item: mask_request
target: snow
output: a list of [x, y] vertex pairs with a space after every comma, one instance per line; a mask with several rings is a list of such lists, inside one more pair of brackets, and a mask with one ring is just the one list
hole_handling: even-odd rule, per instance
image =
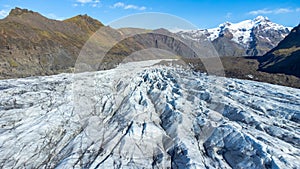
[[[190, 37], [192, 39], [196, 40], [204, 36], [208, 36], [206, 37], [211, 41], [215, 40], [216, 39], [226, 30], [228, 30], [233, 36], [232, 40], [235, 42], [244, 46], [251, 41], [252, 41], [251, 33], [253, 29], [257, 27], [262, 26], [264, 31], [271, 30], [269, 29], [278, 30], [283, 30], [287, 29], [291, 30], [293, 28], [289, 27], [286, 27], [282, 25], [271, 22], [267, 17], [259, 16], [252, 20], [246, 20], [236, 23], [226, 22], [222, 24], [221, 24], [216, 28], [207, 29], [189, 30], [176, 32], [182, 36], [186, 37]], [[282, 35], [285, 36], [287, 35]]]
[[300, 166], [300, 126], [300, 90], [292, 88], [251, 81], [209, 76], [178, 67], [155, 65], [160, 60], [122, 64], [117, 69], [76, 74], [63, 74], [51, 76], [4, 80], [0, 81], [0, 147], [0, 168], [158, 168], [296, 168]]

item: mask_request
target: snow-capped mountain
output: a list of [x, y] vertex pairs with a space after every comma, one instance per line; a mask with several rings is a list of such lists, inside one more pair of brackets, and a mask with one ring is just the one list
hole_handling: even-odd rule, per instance
[[299, 131], [300, 115], [300, 90], [291, 88], [250, 81], [209, 76], [180, 68], [156, 65], [156, 60], [124, 64], [115, 69], [103, 71], [74, 74], [62, 74], [53, 76], [6, 80], [0, 81], [0, 168], [285, 168], [298, 168], [300, 164], [300, 135]]
[[233, 23], [227, 22], [219, 25], [219, 27], [210, 29], [199, 30], [181, 31], [176, 33], [180, 35], [185, 38], [189, 38], [195, 40], [206, 38], [212, 41], [220, 55], [223, 56], [238, 55], [236, 56], [247, 55], [255, 56], [258, 55], [262, 55], [273, 48], [282, 40], [287, 36], [292, 28], [290, 27], [286, 27], [282, 25], [271, 22], [267, 17], [259, 16], [252, 20], [247, 20], [237, 23]]

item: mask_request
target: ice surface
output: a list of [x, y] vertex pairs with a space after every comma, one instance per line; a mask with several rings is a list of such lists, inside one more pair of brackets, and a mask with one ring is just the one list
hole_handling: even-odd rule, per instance
[[91, 73], [71, 74], [62, 74], [53, 76], [6, 80], [0, 81], [0, 168], [176, 168], [300, 168], [300, 90], [296, 89], [251, 81], [209, 76], [184, 69], [166, 66], [153, 66], [157, 61], [136, 62], [122, 65], [117, 69]]

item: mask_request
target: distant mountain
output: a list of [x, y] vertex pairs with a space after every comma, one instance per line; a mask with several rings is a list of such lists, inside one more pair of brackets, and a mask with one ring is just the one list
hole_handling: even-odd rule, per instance
[[199, 30], [183, 31], [177, 32], [181, 37], [197, 40], [205, 38], [209, 39], [214, 45], [220, 56], [260, 56], [264, 54], [273, 48], [286, 36], [287, 36], [291, 29], [290, 27], [287, 27], [271, 22], [267, 17], [259, 16], [252, 20], [247, 20], [237, 23], [233, 23], [227, 22], [220, 25], [219, 27], [210, 29]]
[[294, 76], [300, 77], [300, 23], [298, 26], [294, 28], [291, 32], [284, 40], [279, 43], [277, 47], [276, 47], [261, 58], [260, 70], [266, 71], [267, 72], [278, 73], [282, 73], [292, 75], [296, 75]]

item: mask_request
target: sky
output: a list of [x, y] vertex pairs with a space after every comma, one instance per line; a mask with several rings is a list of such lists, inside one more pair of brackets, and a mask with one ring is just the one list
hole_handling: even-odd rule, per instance
[[300, 0], [183, 0], [179, 1], [163, 0], [0, 0], [0, 18], [4, 18], [9, 12], [13, 8], [17, 7], [29, 9], [33, 11], [38, 12], [47, 17], [53, 19], [63, 20], [80, 14], [86, 14], [97, 19], [106, 25], [125, 16], [141, 13], [154, 12], [169, 14], [186, 20], [200, 29], [217, 27], [218, 25], [227, 21], [234, 23], [249, 19], [253, 19], [260, 15], [268, 17], [272, 21], [287, 26], [294, 27], [300, 23]]

